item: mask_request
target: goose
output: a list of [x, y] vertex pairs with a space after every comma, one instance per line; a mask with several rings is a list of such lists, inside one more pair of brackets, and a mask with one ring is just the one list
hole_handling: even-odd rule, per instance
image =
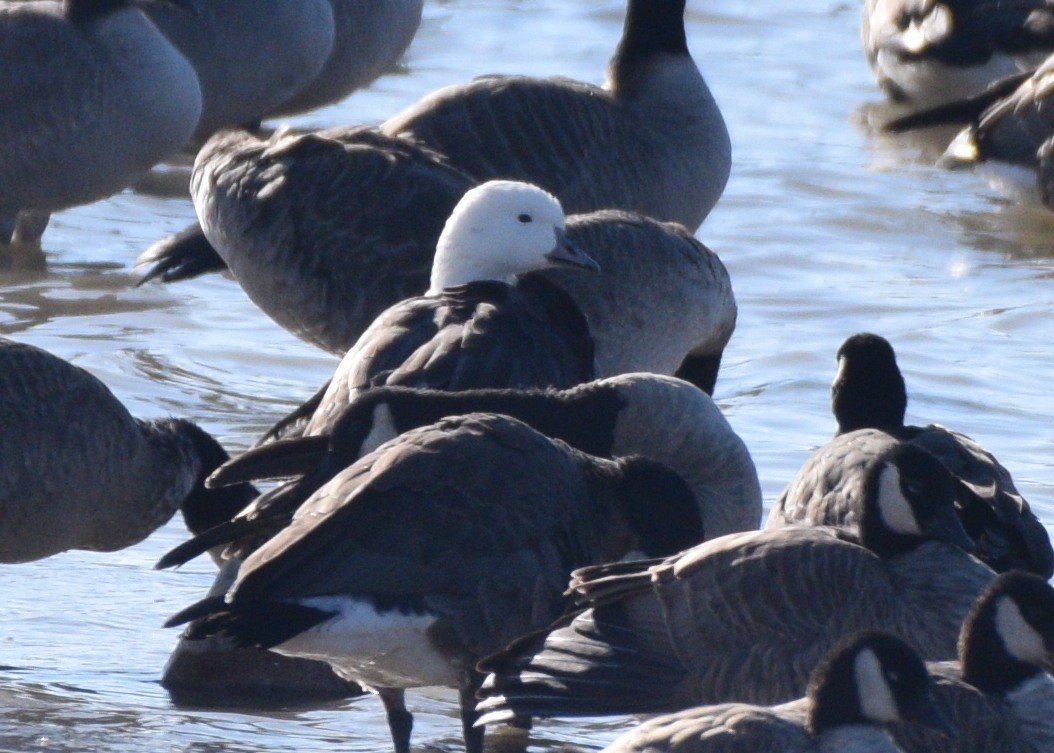
[[321, 402], [335, 410], [360, 391], [383, 383], [457, 390], [472, 387], [568, 386], [593, 379], [594, 367], [592, 341], [587, 322], [573, 300], [558, 288], [542, 278], [525, 279], [517, 275], [553, 264], [599, 271], [595, 261], [567, 241], [561, 204], [554, 197], [534, 185], [508, 181], [490, 181], [468, 191], [451, 213], [437, 244], [429, 288], [424, 295], [405, 299], [381, 313], [340, 361]]
[[338, 473], [307, 500], [291, 524], [247, 557], [225, 598], [204, 599], [172, 617], [169, 626], [197, 619], [189, 637], [223, 632], [240, 643], [328, 661], [340, 673], [378, 692], [385, 705], [396, 752], [408, 752], [412, 719], [403, 702], [404, 688], [439, 685], [458, 687], [467, 751], [482, 751], [482, 729], [475, 727], [474, 696], [480, 678], [473, 668], [476, 661], [524, 632], [544, 626], [564, 610], [566, 581], [574, 567], [619, 558], [632, 549], [666, 554], [701, 538], [703, 532], [692, 494], [680, 477], [656, 463], [635, 457], [613, 461], [592, 457], [541, 435], [515, 419], [491, 414], [468, 414], [405, 433]]
[[894, 444], [911, 443], [933, 454], [955, 478], [957, 510], [975, 545], [977, 556], [998, 571], [1014, 568], [1027, 569], [1049, 578], [1054, 572], [1054, 554], [1047, 531], [1015, 487], [1011, 475], [988, 451], [970, 437], [935, 424], [922, 427], [903, 424], [907, 401], [905, 385], [891, 344], [873, 333], [858, 333], [846, 339], [837, 351], [839, 370], [832, 386], [832, 408], [839, 427], [837, 436], [810, 456], [771, 509], [765, 527], [772, 528], [795, 522], [835, 525], [851, 522], [858, 513], [866, 471]]
[[992, 82], [1021, 71], [1033, 69], [1054, 50], [1054, 10], [1042, 0], [1025, 0], [1013, 3], [994, 2], [990, 0], [865, 0], [861, 28], [862, 44], [875, 77], [882, 89], [894, 100], [925, 106], [935, 105], [980, 93]]
[[391, 70], [413, 40], [421, 21], [424, 0], [330, 0], [334, 24], [333, 47], [320, 73], [268, 115], [286, 115], [309, 111], [341, 100], [356, 90], [364, 87], [383, 74]]
[[200, 11], [196, 17], [161, 5], [147, 7], [146, 12], [157, 27], [184, 55], [197, 72], [202, 94], [202, 112], [193, 136], [193, 141], [200, 142], [225, 126], [256, 125], [265, 114], [277, 108], [310, 84], [322, 71], [334, 46], [334, 10], [329, 0], [195, 0]]
[[1054, 749], [1054, 681], [1050, 674], [1054, 652], [1054, 590], [1043, 578], [1023, 571], [1010, 571], [997, 577], [976, 601], [964, 622], [959, 642], [959, 660], [929, 665], [935, 680], [934, 696], [954, 731], [950, 736], [934, 736], [917, 729], [894, 725], [891, 733], [906, 753], [1041, 753]]
[[913, 129], [946, 124], [962, 124], [963, 128], [953, 139], [937, 163], [946, 167], [970, 167], [1001, 192], [1024, 203], [1039, 204], [1044, 194], [1042, 171], [1043, 147], [1054, 135], [1054, 119], [1049, 117], [1049, 102], [1054, 101], [1054, 55], [1033, 71], [1006, 77], [979, 94], [895, 119], [884, 125], [885, 130], [895, 133]]
[[568, 716], [671, 712], [703, 704], [734, 702], [769, 704], [787, 702], [803, 695], [809, 671], [838, 640], [858, 630], [880, 629], [906, 640], [927, 660], [953, 659], [958, 631], [970, 604], [996, 574], [958, 546], [970, 543], [953, 510], [951, 481], [934, 458], [913, 445], [898, 446], [869, 474], [863, 513], [855, 531], [837, 527], [800, 527], [732, 534], [712, 539], [666, 559], [608, 564], [575, 571], [569, 589], [583, 610], [517, 642], [478, 665], [488, 676], [481, 689], [481, 724], [528, 716]]
[[72, 549], [113, 552], [139, 542], [169, 520], [180, 509], [192, 533], [210, 529], [248, 504], [257, 494], [247, 483], [216, 491], [204, 488], [204, 478], [230, 457], [213, 437], [188, 420], [168, 418], [150, 421], [133, 418], [106, 386], [89, 373], [35, 346], [0, 338], [0, 520], [0, 563], [20, 563], [39, 559]]
[[[265, 141], [243, 131], [216, 135], [199, 154], [194, 173], [194, 190], [204, 232], [216, 243], [214, 250], [202, 234], [192, 229], [156, 244], [139, 259], [154, 265], [145, 277], [182, 277], [212, 268], [215, 249], [251, 300], [282, 327], [328, 351], [344, 354], [383, 308], [426, 289], [437, 240], [445, 221], [463, 194], [476, 183], [437, 153], [368, 128], [357, 126], [304, 135], [279, 134]], [[624, 211], [606, 210], [568, 217], [568, 236], [600, 262], [605, 274], [583, 276], [555, 269], [539, 272], [571, 295], [591, 323], [599, 375], [641, 371], [680, 375], [711, 392], [725, 344], [734, 330], [737, 311], [728, 273], [718, 257], [683, 228]], [[320, 182], [329, 188], [318, 194]]]
[[903, 753], [883, 728], [895, 722], [909, 722], [922, 729], [948, 734], [948, 726], [931, 696], [931, 680], [920, 657], [911, 647], [892, 635], [872, 631], [853, 634], [833, 648], [811, 672], [805, 698], [775, 707], [729, 704], [700, 707], [650, 719], [619, 737], [602, 753], [732, 753], [749, 750], [770, 753], [822, 753], [833, 750], [842, 753]]
[[608, 68], [603, 88], [562, 78], [539, 79], [520, 76], [486, 76], [435, 91], [380, 126], [388, 134], [411, 137], [446, 156], [452, 163], [478, 180], [501, 178], [531, 181], [557, 195], [570, 214], [601, 208], [629, 209], [659, 220], [674, 221], [695, 232], [721, 196], [730, 171], [731, 146], [722, 115], [688, 50], [684, 24], [685, 0], [629, 0], [622, 37]]
[[167, 4], [190, 16], [191, 0], [43, 0], [39, 2], [0, 2], [0, 246], [37, 247], [50, 213], [103, 198], [123, 189], [132, 179], [178, 149], [187, 141], [197, 124], [201, 110], [201, 93], [194, 69], [138, 8]]
[[516, 418], [538, 431], [589, 454], [607, 458], [638, 455], [660, 463], [679, 475], [692, 490], [708, 537], [758, 528], [761, 514], [762, 496], [756, 470], [747, 448], [710, 397], [692, 385], [672, 377], [649, 374], [625, 374], [561, 390], [480, 389], [455, 392], [382, 386], [358, 394], [322, 433], [262, 445], [219, 467], [206, 482], [211, 488], [258, 479], [300, 476], [295, 495], [287, 490], [261, 496], [233, 520], [176, 548], [158, 564], [162, 567], [179, 565], [210, 549], [237, 541], [240, 551], [286, 526], [301, 503], [333, 474], [398, 435], [448, 417], [477, 412], [495, 413]]

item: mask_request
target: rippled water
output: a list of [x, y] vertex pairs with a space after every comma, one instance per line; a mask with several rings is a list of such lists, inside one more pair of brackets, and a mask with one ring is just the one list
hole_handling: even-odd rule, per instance
[[[769, 502], [810, 452], [834, 430], [827, 403], [835, 348], [846, 335], [866, 328], [891, 338], [910, 386], [909, 420], [940, 421], [975, 436], [1003, 460], [1044, 520], [1054, 521], [1054, 414], [1051, 315], [1054, 310], [1054, 215], [1007, 205], [974, 175], [935, 169], [940, 139], [875, 137], [865, 125], [879, 99], [858, 47], [856, 3], [689, 0], [689, 43], [723, 109], [734, 141], [734, 167], [729, 189], [698, 235], [721, 255], [732, 275], [741, 314], [715, 395], [753, 451]], [[0, 588], [0, 751], [226, 752], [387, 750], [389, 737], [377, 701], [368, 697], [329, 707], [276, 712], [219, 713], [175, 708], [156, 681], [177, 635], [159, 627], [165, 617], [205, 592], [214, 572], [205, 560], [171, 573], [150, 570], [157, 557], [186, 536], [176, 520], [138, 547], [114, 554], [70, 553], [37, 563], [4, 567]], [[0, 333], [47, 348], [100, 376], [137, 416], [181, 415], [197, 420], [235, 451], [327, 379], [335, 360], [288, 335], [250, 305], [233, 281], [215, 276], [178, 285], [136, 287], [131, 262], [146, 245], [193, 217], [189, 199], [130, 193], [58, 215], [46, 235], [47, 272], [0, 272]], [[292, 121], [301, 127], [377, 121], [438, 86], [487, 72], [560, 74], [597, 82], [621, 28], [622, 0], [432, 0], [403, 70], [338, 105]], [[455, 750], [461, 747], [453, 691], [411, 693], [417, 748]], [[631, 723], [618, 718], [587, 723], [556, 720], [539, 724], [529, 750], [554, 750], [564, 741], [600, 748]], [[496, 750], [508, 741], [492, 734], [487, 745]]]

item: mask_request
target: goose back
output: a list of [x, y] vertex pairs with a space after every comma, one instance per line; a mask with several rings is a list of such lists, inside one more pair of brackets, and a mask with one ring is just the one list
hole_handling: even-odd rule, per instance
[[545, 279], [524, 279], [514, 286], [492, 281], [480, 281], [444, 290], [440, 295], [409, 299], [383, 313], [344, 357], [321, 400], [320, 408], [305, 429], [311, 435], [364, 389], [385, 384], [453, 390], [481, 387], [565, 387], [591, 380], [594, 374], [593, 344], [588, 324], [572, 299]]
[[378, 314], [397, 302], [426, 290], [437, 240], [450, 213], [473, 182], [434, 153], [405, 140], [393, 139], [367, 127], [333, 129], [303, 136], [278, 133], [267, 142], [243, 131], [224, 132], [210, 140], [196, 158], [191, 187], [203, 231], [252, 301], [287, 330], [332, 352], [346, 353]]
[[0, 459], [3, 482], [0, 486], [0, 509], [4, 522], [0, 536], [0, 562], [19, 562], [37, 559], [70, 549], [112, 551], [137, 543], [170, 519], [174, 513], [191, 499], [188, 526], [197, 514], [202, 530], [228, 517], [250, 501], [244, 486], [228, 495], [209, 494], [202, 489], [203, 478], [229, 457], [216, 442], [189, 422], [168, 419], [148, 422], [133, 418], [104, 384], [87, 372], [37, 348], [0, 338]]

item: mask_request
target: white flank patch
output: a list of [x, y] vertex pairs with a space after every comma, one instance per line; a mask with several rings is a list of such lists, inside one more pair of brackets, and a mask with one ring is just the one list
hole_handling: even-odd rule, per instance
[[1009, 655], [1018, 660], [1042, 666], [1046, 654], [1042, 636], [1026, 621], [1012, 598], [1004, 596], [999, 598], [995, 614], [996, 629]]
[[371, 688], [387, 688], [437, 686], [457, 686], [457, 673], [447, 659], [431, 646], [425, 631], [436, 619], [431, 615], [405, 615], [396, 610], [381, 614], [367, 601], [346, 597], [331, 596], [298, 600], [303, 605], [337, 613], [334, 617], [274, 648], [279, 653], [325, 661], [343, 676], [352, 678]]
[[914, 535], [921, 535], [921, 530], [910, 503], [905, 497], [901, 489], [899, 471], [894, 465], [888, 464], [880, 471], [878, 495], [878, 506], [883, 521], [889, 529], [901, 534]]
[[862, 712], [865, 718], [880, 723], [898, 721], [900, 716], [892, 691], [885, 678], [880, 661], [871, 649], [864, 649], [856, 657], [854, 663], [854, 674]]
[[892, 81], [920, 105], [929, 105], [957, 100], [966, 95], [982, 91], [989, 82], [1020, 71], [1014, 60], [1006, 55], [993, 55], [989, 62], [983, 65], [958, 66], [948, 65], [932, 59], [903, 60], [895, 50], [879, 49], [876, 58], [876, 66], [884, 76]]
[[359, 455], [361, 457], [375, 450], [381, 445], [399, 434], [395, 427], [390, 408], [386, 401], [376, 405], [372, 417], [372, 428], [364, 440]]

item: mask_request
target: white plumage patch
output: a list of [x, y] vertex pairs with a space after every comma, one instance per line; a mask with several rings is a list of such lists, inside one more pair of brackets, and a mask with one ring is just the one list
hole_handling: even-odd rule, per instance
[[1009, 655], [1018, 660], [1036, 664], [1043, 664], [1046, 654], [1043, 638], [1024, 618], [1014, 600], [1004, 595], [998, 601], [995, 614], [996, 629]]
[[375, 406], [372, 417], [372, 428], [363, 442], [359, 453], [361, 457], [375, 450], [385, 442], [399, 435], [395, 426], [389, 405], [383, 401]]
[[866, 719], [880, 723], [897, 721], [900, 717], [893, 693], [884, 675], [881, 663], [873, 651], [865, 648], [856, 656], [854, 662], [854, 675], [862, 713]]
[[921, 535], [921, 529], [916, 518], [911, 504], [905, 497], [901, 489], [899, 471], [894, 465], [889, 464], [880, 472], [879, 481], [879, 494], [878, 507], [883, 521], [889, 529], [901, 534], [914, 535]]
[[369, 601], [343, 596], [306, 598], [298, 601], [302, 605], [336, 613], [332, 618], [300, 634], [275, 648], [279, 653], [324, 661], [330, 664], [338, 674], [353, 679], [370, 688], [387, 688], [437, 686], [457, 686], [459, 677], [450, 662], [431, 645], [425, 631], [435, 622], [435, 615], [409, 615], [394, 611], [380, 613]]

